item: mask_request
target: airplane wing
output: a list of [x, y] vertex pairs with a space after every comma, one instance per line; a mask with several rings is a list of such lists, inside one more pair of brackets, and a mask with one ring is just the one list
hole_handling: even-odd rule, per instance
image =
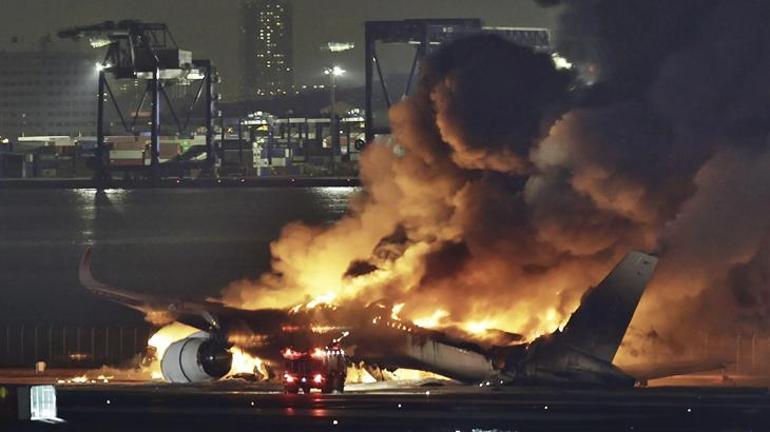
[[685, 374], [710, 371], [725, 368], [729, 362], [722, 359], [701, 359], [697, 360], [673, 361], [662, 363], [638, 364], [622, 366], [621, 369], [641, 382], [645, 382], [653, 379]]
[[152, 304], [157, 302], [152, 297], [136, 293], [131, 292], [105, 284], [96, 280], [91, 271], [91, 263], [93, 251], [90, 246], [84, 252], [81, 258], [79, 266], [79, 279], [82, 285], [92, 293], [108, 300], [119, 303], [134, 309], [147, 313], [153, 310]]
[[[244, 324], [250, 328], [258, 331], [262, 329], [273, 330], [275, 326], [286, 320], [286, 311], [276, 309], [248, 310], [232, 308], [217, 302], [207, 301], [201, 302], [155, 296], [133, 292], [106, 284], [95, 279], [91, 271], [92, 248], [88, 247], [84, 252], [81, 258], [79, 268], [79, 278], [82, 285], [92, 293], [107, 300], [115, 302], [139, 311], [145, 314], [148, 318], [159, 317], [159, 321], [165, 321], [169, 322], [176, 320], [203, 330], [211, 328], [220, 329], [230, 328], [237, 324]], [[157, 320], [149, 319], [154, 322]]]
[[641, 297], [654, 271], [657, 261], [656, 257], [637, 251], [630, 251], [599, 285], [588, 290], [581, 300], [580, 306], [571, 317], [562, 334], [562, 340], [570, 346], [594, 357], [611, 363], [623, 338]]

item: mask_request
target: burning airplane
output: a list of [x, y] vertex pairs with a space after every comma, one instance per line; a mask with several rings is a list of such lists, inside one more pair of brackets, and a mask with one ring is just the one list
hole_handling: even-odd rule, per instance
[[[695, 19], [687, 7], [662, 6], [647, 14], [611, 14], [629, 7], [625, 3], [565, 1], [568, 22], [591, 39], [599, 44], [599, 59], [578, 59], [589, 51], [562, 52], [572, 59], [595, 62], [600, 73], [594, 85], [582, 88], [567, 71], [557, 70], [548, 54], [539, 54], [486, 34], [455, 40], [422, 61], [417, 91], [389, 109], [392, 135], [375, 139], [360, 156], [362, 191], [351, 199], [348, 214], [329, 227], [290, 222], [271, 245], [272, 268], [254, 280], [235, 281], [222, 292], [221, 302], [164, 301], [103, 286], [81, 271], [91, 290], [147, 313], [153, 323], [182, 319], [209, 334], [210, 361], [225, 361], [231, 344], [269, 361], [284, 345], [350, 332], [348, 355], [384, 367], [411, 366], [471, 382], [493, 374], [511, 382], [623, 385], [656, 375], [625, 372], [612, 364], [621, 357], [628, 364], [655, 356], [629, 335], [665, 335], [667, 354], [680, 354], [696, 331], [724, 334], [746, 326], [766, 328], [770, 198], [767, 108], [762, 93], [736, 87], [743, 75], [763, 83], [765, 64], [750, 56], [737, 63], [732, 56], [766, 51], [765, 5], [758, 1], [727, 10], [718, 1], [704, 0]], [[655, 251], [661, 261], [618, 353], [618, 349], [642, 291], [627, 265], [647, 260], [650, 277], [655, 257], [626, 251], [635, 249]], [[614, 15], [643, 19], [649, 27], [663, 21], [673, 26], [664, 42], [633, 31], [639, 26], [614, 19]], [[648, 2], [629, 2], [644, 12]], [[588, 19], [595, 16], [607, 21], [598, 26]], [[713, 64], [722, 65], [721, 74], [713, 75]], [[741, 25], [722, 26], [723, 18]], [[647, 53], [629, 59], [622, 53]]]
[[346, 352], [353, 362], [362, 362], [369, 368], [391, 369], [406, 368], [427, 371], [468, 383], [494, 379], [506, 383], [532, 385], [589, 385], [613, 387], [632, 386], [638, 381], [658, 377], [654, 374], [632, 375], [612, 364], [613, 360], [640, 299], [657, 263], [655, 256], [635, 251], [628, 253], [603, 281], [586, 292], [579, 307], [562, 329], [527, 342], [515, 337], [506, 345], [489, 344], [475, 338], [462, 338], [439, 331], [424, 328], [398, 316], [398, 306], [386, 301], [375, 302], [362, 309], [354, 306], [338, 306], [326, 303], [306, 304], [284, 309], [247, 310], [234, 308], [212, 301], [198, 302], [168, 299], [129, 292], [97, 281], [91, 274], [91, 248], [83, 254], [79, 270], [80, 282], [94, 294], [148, 314], [165, 313], [176, 321], [201, 330], [170, 343], [161, 355], [161, 373], [168, 382], [212, 382], [229, 374], [233, 361], [232, 347], [260, 358], [277, 368], [281, 361], [286, 347], [317, 344], [345, 337]]

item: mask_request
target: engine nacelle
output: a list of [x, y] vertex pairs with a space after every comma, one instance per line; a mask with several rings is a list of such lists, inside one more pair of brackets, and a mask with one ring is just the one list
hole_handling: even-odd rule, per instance
[[201, 383], [215, 381], [225, 376], [230, 370], [232, 363], [232, 355], [223, 342], [216, 339], [210, 333], [198, 332], [186, 338], [174, 342], [168, 346], [161, 361], [161, 371], [165, 380], [171, 383]]

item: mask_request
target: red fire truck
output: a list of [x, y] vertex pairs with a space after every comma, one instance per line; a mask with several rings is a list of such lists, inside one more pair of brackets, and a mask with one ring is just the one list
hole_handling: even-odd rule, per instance
[[347, 366], [344, 352], [337, 344], [324, 348], [316, 347], [309, 350], [299, 350], [290, 347], [283, 350], [282, 353], [285, 360], [285, 369], [283, 377], [285, 392], [297, 394], [301, 388], [305, 394], [309, 394], [311, 389], [318, 389], [323, 393], [330, 393], [334, 391], [343, 392], [347, 371]]

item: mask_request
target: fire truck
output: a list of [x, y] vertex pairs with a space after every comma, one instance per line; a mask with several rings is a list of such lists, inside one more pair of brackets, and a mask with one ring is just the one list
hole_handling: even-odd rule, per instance
[[290, 347], [283, 350], [282, 354], [285, 361], [285, 370], [283, 376], [283, 380], [285, 392], [295, 394], [302, 390], [305, 394], [309, 394], [311, 389], [318, 389], [323, 393], [330, 393], [334, 391], [343, 392], [347, 373], [347, 365], [344, 351], [336, 344], [324, 348], [316, 347], [309, 350], [298, 350]]

